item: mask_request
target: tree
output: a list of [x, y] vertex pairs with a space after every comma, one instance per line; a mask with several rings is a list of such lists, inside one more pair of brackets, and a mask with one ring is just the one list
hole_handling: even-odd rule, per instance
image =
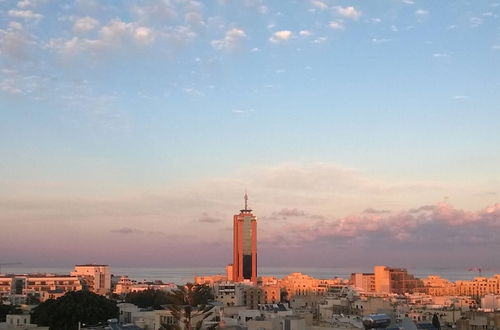
[[115, 302], [104, 297], [88, 291], [72, 291], [55, 300], [50, 299], [42, 303], [33, 310], [32, 315], [33, 322], [40, 326], [49, 326], [51, 330], [73, 330], [78, 328], [78, 323], [93, 325], [105, 322], [109, 319], [118, 317], [118, 308]]
[[432, 324], [437, 330], [441, 330], [441, 327], [438, 315], [435, 313], [433, 316], [432, 320]]
[[165, 291], [150, 289], [139, 292], [131, 292], [126, 295], [125, 300], [127, 303], [131, 303], [138, 306], [142, 308], [146, 308], [150, 307], [154, 309], [162, 309], [161, 305], [165, 305], [171, 302], [168, 294]]
[[[171, 312], [175, 322], [174, 324], [162, 324], [162, 327], [168, 330], [179, 330], [183, 328], [188, 330], [201, 328], [203, 321], [213, 315], [212, 310], [214, 306], [209, 305], [209, 300], [214, 299], [210, 288], [205, 285], [193, 285], [192, 283], [188, 283], [184, 286], [179, 286], [169, 295], [170, 301], [166, 308]], [[179, 325], [184, 323], [184, 328]], [[194, 320], [196, 323], [193, 327]]]
[[0, 303], [0, 322], [5, 322], [6, 320], [6, 316], [7, 314], [11, 314], [15, 311], [15, 307], [13, 305], [9, 305], [3, 304]]

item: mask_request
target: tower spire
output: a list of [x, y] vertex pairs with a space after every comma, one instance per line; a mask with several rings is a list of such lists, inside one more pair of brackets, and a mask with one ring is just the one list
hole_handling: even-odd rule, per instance
[[240, 210], [242, 212], [246, 213], [250, 213], [252, 210], [248, 208], [248, 195], [245, 189], [244, 202], [245, 202], [244, 206], [244, 209]]

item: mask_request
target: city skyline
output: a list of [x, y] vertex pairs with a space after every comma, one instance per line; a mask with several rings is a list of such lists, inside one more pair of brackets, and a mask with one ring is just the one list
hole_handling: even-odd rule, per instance
[[117, 2], [21, 0], [0, 2], [0, 262], [61, 266], [81, 262], [136, 266], [225, 266], [232, 258], [232, 217], [246, 188], [259, 219], [259, 265], [300, 266], [329, 266], [394, 265], [408, 267], [500, 267], [500, 139], [499, 120], [500, 56], [499, 3], [490, 1], [456, 1], [443, 3], [413, 0], [330, 1], [160, 1]]

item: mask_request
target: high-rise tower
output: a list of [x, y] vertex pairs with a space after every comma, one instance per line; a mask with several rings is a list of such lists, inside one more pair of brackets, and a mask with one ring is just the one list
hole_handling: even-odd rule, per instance
[[234, 225], [233, 234], [233, 282], [242, 282], [246, 280], [256, 283], [257, 279], [257, 218], [252, 214], [252, 210], [248, 209], [248, 197], [245, 192], [245, 208], [241, 210], [239, 214], [233, 216]]

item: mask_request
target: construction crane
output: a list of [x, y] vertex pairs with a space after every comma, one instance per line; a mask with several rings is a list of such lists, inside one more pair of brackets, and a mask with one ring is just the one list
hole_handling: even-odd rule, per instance
[[22, 264], [19, 262], [12, 262], [10, 263], [0, 263], [0, 275], [1, 273], [1, 268], [4, 266], [9, 266]]

